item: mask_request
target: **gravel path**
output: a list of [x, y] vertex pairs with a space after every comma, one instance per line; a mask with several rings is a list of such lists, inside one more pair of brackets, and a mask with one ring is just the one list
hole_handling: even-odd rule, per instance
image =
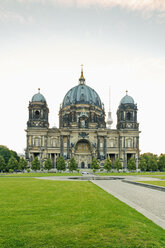
[[165, 192], [163, 192], [156, 190], [138, 186], [126, 183], [124, 183], [120, 180], [96, 180], [92, 181], [92, 182], [100, 187], [120, 200], [124, 202], [130, 206], [134, 208], [145, 216], [150, 219], [158, 225], [165, 229]]

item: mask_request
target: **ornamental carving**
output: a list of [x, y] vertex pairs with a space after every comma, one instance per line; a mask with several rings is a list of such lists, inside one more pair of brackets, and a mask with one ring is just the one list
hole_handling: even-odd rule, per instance
[[82, 133], [79, 133], [78, 137], [81, 138], [89, 138], [89, 133], [84, 132], [80, 132]]

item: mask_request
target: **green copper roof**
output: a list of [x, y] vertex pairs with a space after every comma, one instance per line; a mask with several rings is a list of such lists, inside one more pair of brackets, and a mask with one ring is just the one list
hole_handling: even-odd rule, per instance
[[46, 102], [46, 100], [44, 96], [42, 94], [38, 93], [36, 94], [32, 97], [32, 102]]
[[84, 84], [80, 84], [70, 89], [65, 96], [63, 102], [62, 106], [64, 107], [73, 104], [93, 104], [101, 108], [102, 108], [102, 104], [99, 96], [94, 89], [91, 88], [83, 83]]
[[126, 95], [121, 99], [120, 104], [134, 104], [134, 99], [130, 96], [128, 95]]

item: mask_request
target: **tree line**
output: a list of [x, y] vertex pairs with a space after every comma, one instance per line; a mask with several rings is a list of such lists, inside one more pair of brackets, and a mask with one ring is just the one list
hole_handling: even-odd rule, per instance
[[[42, 167], [41, 164], [38, 158], [39, 157], [35, 157], [33, 161], [32, 162], [31, 169], [35, 171], [40, 170], [41, 168], [41, 167], [46, 170], [51, 170], [53, 165], [51, 159], [49, 158], [46, 159]], [[64, 156], [63, 158], [62, 156], [57, 159], [56, 168], [59, 171], [65, 171], [67, 168], [67, 164], [64, 158]], [[69, 160], [68, 167], [69, 171], [74, 171], [78, 170], [78, 165], [75, 160], [76, 159], [72, 158]]]
[[139, 166], [138, 166], [141, 171], [165, 171], [165, 154], [161, 154], [160, 156], [150, 153], [145, 153], [140, 156]]
[[[20, 158], [15, 151], [9, 149], [5, 146], [0, 145], [0, 172], [8, 172], [29, 170], [27, 161], [22, 157]], [[150, 153], [145, 153], [140, 155], [139, 163], [138, 164], [138, 168], [142, 171], [165, 171], [165, 154], [161, 154], [160, 156]], [[58, 157], [56, 165], [56, 169], [59, 171], [64, 171], [68, 168], [70, 171], [74, 171], [78, 170], [78, 165], [74, 158], [71, 158], [68, 163], [68, 165], [63, 157]], [[52, 169], [53, 165], [51, 159], [47, 158], [41, 166], [41, 164], [38, 158], [39, 157], [35, 157], [32, 162], [30, 168], [35, 171], [43, 169], [48, 170], [48, 171]], [[119, 158], [116, 158], [116, 160], [112, 162], [109, 158], [107, 158], [104, 163], [103, 167], [107, 172], [113, 170], [111, 169], [115, 169], [118, 171], [122, 168], [122, 164]], [[132, 171], [136, 170], [136, 162], [135, 160], [132, 156], [127, 163], [127, 170]], [[99, 161], [95, 158], [93, 158], [91, 166], [91, 168], [94, 172], [99, 169], [101, 168], [100, 165]]]
[[[141, 154], [140, 157], [138, 165], [138, 169], [139, 169], [144, 172], [157, 171], [165, 171], [165, 154], [161, 154], [160, 156], [150, 153], [143, 153], [145, 154]], [[109, 171], [113, 168], [118, 170], [119, 172], [119, 169], [122, 169], [120, 160], [118, 159], [115, 160], [113, 164], [110, 159], [107, 159], [104, 165], [104, 169], [108, 171]], [[133, 171], [136, 170], [136, 162], [134, 158], [132, 157], [128, 160], [127, 164], [127, 168], [129, 171]]]

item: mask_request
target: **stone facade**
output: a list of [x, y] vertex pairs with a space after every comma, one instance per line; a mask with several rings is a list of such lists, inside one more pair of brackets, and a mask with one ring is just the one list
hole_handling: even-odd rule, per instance
[[82, 70], [81, 75], [79, 80], [79, 84], [68, 92], [64, 98], [63, 104], [60, 106], [59, 115], [59, 128], [49, 128], [48, 116], [49, 110], [44, 96], [38, 92], [38, 94], [34, 95], [31, 102], [29, 102], [29, 118], [26, 131], [27, 136], [26, 159], [31, 162], [35, 156], [38, 156], [42, 163], [47, 158], [51, 158], [55, 168], [58, 156], [63, 156], [67, 162], [72, 156], [76, 159], [79, 168], [90, 168], [93, 158], [95, 157], [99, 160], [101, 165], [103, 165], [106, 158], [109, 157], [113, 161], [118, 157], [121, 161], [123, 166], [126, 170], [128, 160], [133, 156], [138, 164], [139, 154], [139, 126], [137, 122], [137, 106], [134, 102], [133, 98], [126, 94], [120, 102], [117, 112], [117, 129], [110, 129], [106, 128], [104, 105], [102, 104], [98, 95], [95, 91], [85, 84], [85, 81]]

